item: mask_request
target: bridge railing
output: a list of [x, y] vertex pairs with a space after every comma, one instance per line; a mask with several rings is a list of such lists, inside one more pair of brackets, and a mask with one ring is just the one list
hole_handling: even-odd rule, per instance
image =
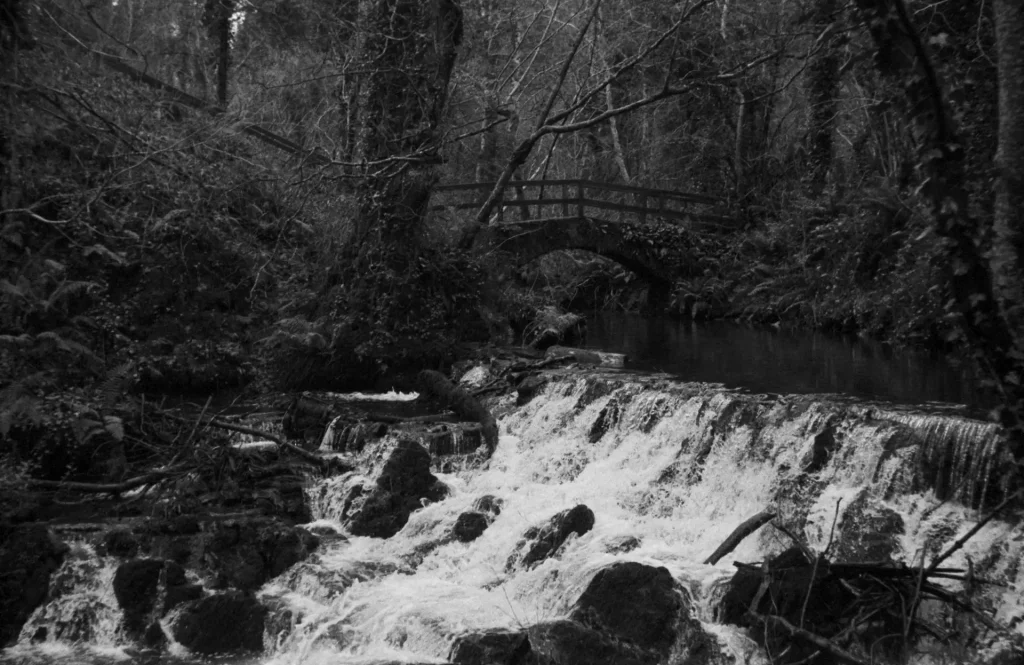
[[[722, 202], [718, 199], [702, 195], [665, 190], [579, 180], [509, 181], [494, 213], [496, 223], [517, 223], [579, 218], [589, 218], [617, 222], [645, 223], [657, 219], [682, 225], [710, 227], [722, 230], [736, 227], [734, 219], [713, 212]], [[494, 183], [447, 184], [435, 187], [433, 210], [475, 210], [480, 208], [493, 188]]]

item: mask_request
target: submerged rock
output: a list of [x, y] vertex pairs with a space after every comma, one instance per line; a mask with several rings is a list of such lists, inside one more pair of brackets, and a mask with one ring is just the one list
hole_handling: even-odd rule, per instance
[[641, 543], [640, 539], [634, 536], [622, 536], [611, 539], [605, 543], [604, 550], [609, 553], [627, 553], [640, 547]]
[[506, 570], [510, 572], [518, 566], [527, 568], [552, 556], [573, 533], [581, 537], [594, 527], [595, 517], [591, 509], [581, 504], [552, 516], [548, 523], [540, 527], [532, 527], [525, 532], [516, 549], [506, 562]]
[[35, 609], [47, 599], [50, 577], [61, 564], [68, 550], [67, 545], [55, 538], [45, 527], [38, 525], [14, 526], [1, 525], [0, 530], [0, 618], [0, 649], [16, 639], [22, 627]]
[[235, 590], [190, 602], [182, 608], [181, 613], [172, 621], [171, 630], [175, 640], [193, 652], [205, 655], [217, 654], [243, 650], [248, 651], [261, 651], [263, 647], [263, 635], [267, 609], [253, 596]]
[[353, 511], [346, 524], [348, 531], [354, 535], [387, 538], [393, 536], [405, 526], [412, 512], [422, 507], [424, 501], [433, 502], [443, 499], [447, 494], [447, 489], [430, 471], [431, 456], [423, 446], [411, 440], [401, 440], [396, 445], [386, 462], [373, 488]]

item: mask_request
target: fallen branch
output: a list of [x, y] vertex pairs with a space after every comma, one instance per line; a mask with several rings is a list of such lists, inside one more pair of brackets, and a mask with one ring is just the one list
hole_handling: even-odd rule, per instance
[[735, 528], [733, 531], [704, 562], [705, 564], [714, 565], [723, 557], [733, 551], [745, 538], [775, 517], [776, 513], [769, 511], [763, 511], [745, 521]]
[[[321, 468], [326, 468], [330, 466], [329, 462], [318, 455], [289, 442], [274, 434], [248, 427], [212, 419], [205, 422], [203, 426], [210, 426], [251, 435], [272, 441], [280, 447], [288, 450]], [[162, 416], [181, 422], [191, 422], [183, 418], [164, 412]]]
[[483, 437], [488, 449], [489, 454], [494, 452], [498, 441], [498, 428], [496, 420], [487, 408], [464, 388], [455, 384], [439, 372], [431, 370], [424, 370], [419, 373], [419, 382], [424, 391], [440, 399], [459, 416], [481, 423]]
[[206, 422], [206, 425], [259, 437], [275, 442], [280, 446], [309, 461], [320, 467], [327, 467], [329, 463], [318, 455], [289, 442], [276, 435], [252, 428], [225, 422], [214, 419]]
[[855, 665], [870, 665], [868, 661], [862, 659], [846, 651], [831, 641], [794, 625], [780, 617], [760, 614], [752, 609], [750, 613], [752, 617], [764, 623], [771, 624], [786, 631], [792, 636], [805, 640], [831, 654], [840, 660]]
[[29, 479], [28, 484], [33, 487], [58, 490], [68, 490], [87, 493], [101, 493], [120, 494], [130, 490], [162, 480], [183, 470], [185, 465], [178, 466], [152, 472], [118, 483], [96, 483], [65, 481], [55, 481], [36, 479]]

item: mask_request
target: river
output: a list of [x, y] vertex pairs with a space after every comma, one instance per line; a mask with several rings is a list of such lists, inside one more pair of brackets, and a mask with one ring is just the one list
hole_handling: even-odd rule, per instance
[[729, 322], [694, 322], [665, 318], [647, 318], [632, 314], [613, 312], [588, 316], [586, 347], [628, 354], [627, 368], [671, 373], [682, 380], [717, 383], [754, 392], [782, 394], [832, 393], [867, 399], [881, 399], [910, 405], [938, 402], [976, 406], [990, 405], [992, 401], [978, 390], [976, 373], [966, 359], [915, 349], [901, 349], [853, 335], [843, 336], [798, 329], [746, 326]]

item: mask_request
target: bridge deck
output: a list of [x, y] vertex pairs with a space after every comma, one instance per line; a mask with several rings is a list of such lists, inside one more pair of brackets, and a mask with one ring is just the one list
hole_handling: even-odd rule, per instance
[[[695, 225], [720, 230], [736, 229], [736, 220], [713, 212], [722, 202], [718, 199], [702, 195], [664, 190], [578, 180], [509, 181], [495, 215], [498, 223], [548, 222], [562, 219], [597, 218], [589, 211], [619, 212], [619, 219], [607, 221], [647, 224], [657, 219], [687, 226]], [[435, 211], [479, 209], [495, 183], [471, 183], [436, 186], [435, 191], [440, 199], [430, 208]], [[517, 220], [505, 219], [505, 210], [518, 210]], [[551, 190], [557, 194], [547, 196], [545, 190]], [[535, 196], [526, 194], [535, 190]]]

